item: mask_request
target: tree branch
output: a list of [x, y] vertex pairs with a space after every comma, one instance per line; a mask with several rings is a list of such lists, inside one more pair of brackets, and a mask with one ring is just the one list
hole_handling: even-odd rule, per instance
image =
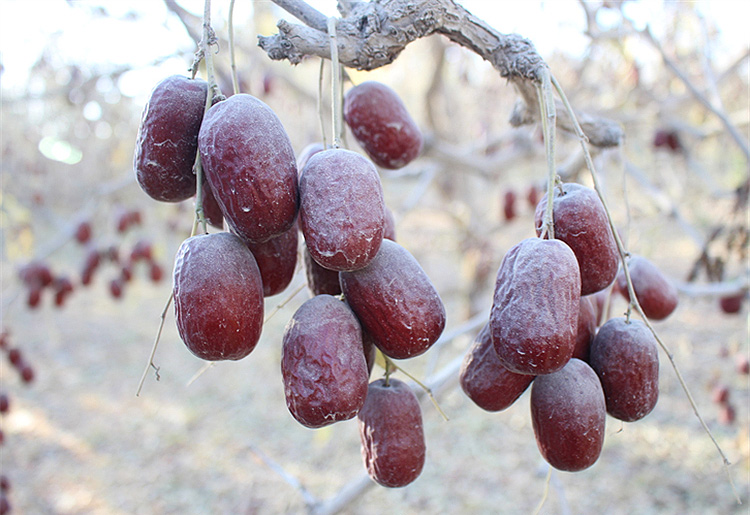
[[[504, 78], [513, 83], [526, 105], [512, 123], [517, 124], [533, 123], [540, 119], [535, 91], [547, 66], [530, 41], [516, 34], [501, 34], [452, 0], [373, 0], [369, 2], [353, 2], [347, 5], [348, 14], [337, 23], [339, 59], [343, 65], [361, 70], [372, 70], [392, 63], [406, 46], [414, 40], [436, 34], [442, 34], [452, 41], [471, 50], [489, 62]], [[281, 20], [278, 24], [279, 33], [272, 36], [259, 36], [259, 46], [274, 60], [288, 60], [293, 64], [299, 64], [307, 55], [330, 59], [331, 55], [327, 34], [323, 31]], [[611, 121], [578, 114], [591, 144], [601, 147], [617, 146], [622, 140], [623, 132], [619, 125]], [[558, 123], [561, 128], [574, 131], [574, 123], [561, 108]]]
[[303, 22], [310, 27], [322, 32], [327, 32], [327, 17], [311, 6], [303, 1], [297, 0], [271, 0], [277, 5], [285, 10]]

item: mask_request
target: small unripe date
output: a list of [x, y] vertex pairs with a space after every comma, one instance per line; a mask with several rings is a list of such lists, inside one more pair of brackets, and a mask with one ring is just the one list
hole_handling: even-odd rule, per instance
[[351, 88], [344, 97], [344, 117], [355, 137], [372, 160], [379, 166], [389, 169], [400, 169], [418, 156], [422, 149], [423, 140], [421, 132], [396, 93], [386, 85], [369, 80]]
[[339, 274], [341, 287], [346, 299], [364, 327], [372, 336], [379, 349], [386, 355], [395, 359], [405, 359], [424, 353], [438, 338], [444, 329], [446, 315], [444, 305], [431, 281], [414, 257], [403, 247], [390, 240], [383, 240], [377, 255], [367, 267], [353, 272], [343, 272]]
[[385, 223], [385, 207], [381, 183], [375, 167], [363, 156], [345, 149], [332, 149], [319, 152], [310, 157], [299, 178], [300, 204], [300, 228], [305, 238], [306, 245], [313, 259], [327, 269], [339, 271], [350, 271], [363, 268], [375, 257], [382, 241]]
[[498, 358], [512, 372], [535, 375], [548, 374], [562, 368], [572, 356], [574, 349], [580, 305], [580, 274], [577, 261], [571, 249], [563, 241], [529, 238], [522, 241], [508, 251], [499, 268], [490, 319], [492, 339]]
[[198, 357], [208, 361], [229, 360], [238, 360], [248, 355], [255, 347], [260, 337], [264, 313], [263, 306], [263, 287], [259, 270], [252, 253], [236, 235], [223, 232], [191, 237], [184, 241], [179, 249], [175, 260], [173, 289], [177, 326], [180, 336], [190, 351]]
[[[616, 279], [619, 262], [619, 254], [614, 237], [609, 224], [604, 207], [595, 190], [575, 183], [562, 184], [562, 192], [555, 187], [555, 197], [553, 202], [554, 218], [554, 238], [564, 241], [573, 251], [579, 263], [581, 278], [581, 295], [588, 295], [604, 289]], [[541, 232], [542, 223], [547, 204], [547, 197], [543, 196], [536, 209], [535, 220], [538, 236]]]
[[530, 402], [533, 428], [540, 452], [546, 461], [556, 469], [573, 472], [588, 468], [596, 462], [602, 450], [605, 432], [606, 408], [602, 387], [596, 374], [589, 365], [574, 357], [560, 370], [551, 374], [536, 377], [532, 385]]
[[155, 200], [167, 202], [179, 202], [196, 194], [196, 178], [193, 172], [198, 146], [198, 135], [204, 115], [208, 87], [206, 81], [175, 75], [166, 78], [155, 87], [144, 109], [137, 137], [134, 159], [134, 165], [137, 181], [143, 190]]
[[209, 108], [201, 127], [198, 142], [204, 171], [213, 192], [230, 227], [244, 238], [259, 244], [291, 228], [296, 216], [298, 205], [298, 188], [296, 162], [293, 150], [288, 136], [277, 116], [265, 103], [248, 94], [237, 94]]
[[600, 379], [606, 400], [607, 412], [613, 417], [626, 422], [636, 421], [648, 415], [654, 408], [658, 400], [659, 365], [657, 343], [652, 333], [642, 321], [632, 319], [628, 321], [623, 317], [610, 319], [600, 328], [591, 346], [590, 364]]
[[406, 383], [391, 377], [387, 384], [385, 379], [380, 379], [373, 382], [369, 386], [365, 403], [358, 415], [363, 460], [369, 476], [380, 485], [393, 488], [406, 486], [415, 480], [420, 474], [424, 466], [426, 451], [421, 411], [417, 398]]
[[281, 366], [287, 406], [294, 418], [306, 427], [316, 428], [352, 418], [361, 410], [367, 396], [369, 375], [363, 349], [362, 330], [353, 312], [345, 303], [329, 295], [318, 295], [305, 302], [297, 311], [287, 325], [284, 333]]
[[529, 386], [533, 380], [535, 376], [524, 374], [517, 374], [506, 369], [498, 359], [491, 339], [490, 324], [486, 324], [477, 336], [473, 344], [464, 359], [459, 374], [460, 384], [464, 392], [478, 407], [491, 412], [504, 410], [513, 404]]
[[[661, 271], [656, 265], [643, 256], [634, 255], [628, 261], [628, 267], [635, 294], [644, 313], [649, 319], [662, 320], [668, 317], [675, 309], [678, 303], [678, 293], [676, 287]], [[621, 270], [617, 278], [617, 286], [624, 297], [630, 302], [630, 296], [624, 271]]]

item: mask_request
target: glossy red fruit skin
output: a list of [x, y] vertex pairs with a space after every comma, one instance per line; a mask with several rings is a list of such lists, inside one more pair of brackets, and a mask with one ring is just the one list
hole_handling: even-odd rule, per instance
[[343, 272], [339, 274], [342, 292], [363, 326], [373, 337], [377, 346], [385, 355], [395, 359], [405, 359], [424, 353], [439, 337], [445, 326], [446, 313], [443, 303], [434, 286], [415, 258], [402, 246], [389, 240], [383, 240], [376, 258], [365, 268], [351, 272]]
[[[567, 183], [562, 186], [563, 194], [556, 187], [553, 205], [554, 213], [554, 238], [564, 241], [573, 251], [578, 261], [581, 275], [581, 295], [588, 295], [604, 289], [614, 281], [617, 275], [619, 260], [619, 252], [602, 203], [595, 190], [575, 183]], [[535, 219], [537, 235], [541, 234], [542, 223], [547, 204], [547, 197], [543, 196], [536, 208]]]
[[303, 245], [302, 252], [308, 287], [314, 295], [327, 294], [335, 296], [341, 294], [341, 288], [339, 280], [339, 272], [327, 269], [318, 264], [312, 257], [305, 244]]
[[465, 393], [477, 406], [486, 411], [493, 412], [505, 410], [517, 400], [533, 381], [534, 376], [525, 374], [517, 374], [506, 369], [498, 359], [491, 338], [489, 322], [483, 328], [477, 336], [473, 344], [465, 356], [459, 374], [460, 385]]
[[[674, 285], [660, 270], [657, 266], [643, 256], [634, 255], [628, 261], [628, 267], [635, 294], [644, 313], [651, 320], [662, 320], [668, 317], [676, 308], [678, 304], [678, 292]], [[624, 272], [621, 270], [617, 278], [618, 287], [623, 296], [630, 302], [630, 297]]]
[[293, 225], [289, 230], [262, 243], [253, 243], [247, 240], [243, 240], [255, 257], [262, 279], [264, 296], [267, 297], [275, 295], [285, 290], [293, 278], [297, 262], [298, 236], [297, 226]]
[[248, 94], [236, 94], [210, 108], [201, 127], [198, 141], [204, 172], [229, 226], [244, 238], [257, 243], [265, 241], [288, 230], [294, 222], [298, 207], [298, 189], [296, 161], [289, 137], [277, 116], [265, 103]]
[[206, 105], [207, 83], [202, 80], [175, 75], [166, 78], [155, 87], [143, 112], [135, 147], [134, 166], [137, 180], [142, 189], [153, 199], [166, 202], [179, 202], [196, 194], [196, 180], [193, 169], [197, 153], [197, 140]]
[[391, 377], [387, 387], [384, 379], [375, 380], [369, 386], [365, 403], [358, 415], [362, 454], [366, 470], [371, 478], [380, 485], [393, 488], [403, 487], [411, 483], [420, 475], [425, 463], [426, 449], [421, 411], [417, 398], [406, 383]]
[[260, 273], [254, 257], [241, 240], [235, 235], [225, 232], [191, 237], [183, 242], [175, 258], [173, 292], [178, 332], [189, 350], [199, 358], [210, 361], [229, 360], [238, 360], [248, 355], [255, 347], [260, 337], [264, 313], [263, 308], [263, 289]]
[[306, 245], [313, 259], [325, 268], [338, 271], [353, 271], [364, 267], [375, 257], [382, 242], [385, 223], [385, 206], [380, 179], [374, 166], [363, 156], [345, 149], [332, 149], [319, 152], [310, 157], [299, 178], [300, 205], [299, 216], [299, 226], [305, 238]]
[[353, 312], [345, 303], [329, 295], [318, 295], [306, 301], [291, 318], [284, 331], [281, 366], [287, 407], [295, 419], [306, 427], [317, 428], [354, 417], [363, 406], [368, 388], [368, 374], [363, 349], [361, 328]]
[[386, 169], [397, 169], [403, 167], [418, 156], [422, 150], [423, 140], [421, 132], [397, 94], [389, 87], [381, 83], [368, 81], [351, 88], [346, 94], [344, 100], [344, 117], [354, 136], [375, 164]]
[[571, 357], [574, 349], [580, 305], [580, 274], [575, 256], [570, 248], [561, 240], [544, 240], [537, 238], [529, 238], [522, 241], [508, 251], [503, 260], [498, 271], [490, 322], [493, 343], [499, 359], [511, 372], [535, 375], [548, 374], [561, 369]]
[[659, 389], [658, 385], [659, 367], [657, 343], [652, 333], [642, 321], [631, 319], [628, 323], [624, 317], [612, 318], [600, 328], [591, 346], [590, 362], [601, 382], [607, 405], [607, 412], [613, 417], [626, 422], [636, 421], [648, 415], [654, 408], [658, 400]]
[[574, 357], [589, 363], [590, 346], [596, 334], [597, 322], [597, 307], [593, 304], [597, 301], [589, 297], [581, 297], [579, 314], [577, 328], [577, 332], [573, 354]]
[[574, 357], [560, 370], [551, 374], [536, 377], [532, 385], [530, 403], [533, 428], [540, 452], [546, 461], [558, 470], [574, 472], [588, 468], [596, 462], [602, 450], [605, 433], [606, 410], [604, 395], [598, 377], [588, 364]]

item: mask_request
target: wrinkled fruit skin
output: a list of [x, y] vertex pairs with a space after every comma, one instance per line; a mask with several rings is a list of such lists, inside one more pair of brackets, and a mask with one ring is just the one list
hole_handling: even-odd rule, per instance
[[659, 367], [657, 343], [652, 333], [642, 321], [632, 319], [628, 322], [623, 318], [612, 318], [599, 329], [591, 348], [590, 364], [600, 379], [606, 399], [607, 411], [613, 417], [626, 422], [636, 421], [648, 415], [654, 408], [658, 400], [659, 389], [658, 385]]
[[[650, 261], [644, 257], [635, 255], [628, 260], [628, 267], [635, 294], [644, 313], [649, 319], [662, 320], [668, 317], [675, 309], [678, 303], [678, 293], [676, 288], [670, 280]], [[617, 278], [617, 286], [624, 297], [630, 302], [630, 297], [624, 272], [621, 270]]]
[[255, 258], [259, 268], [263, 284], [264, 297], [272, 296], [284, 291], [293, 278], [297, 261], [298, 233], [297, 228], [294, 224], [291, 228], [281, 234], [261, 243], [254, 243], [248, 240], [243, 240]]
[[344, 97], [344, 117], [357, 140], [375, 164], [384, 168], [395, 169], [403, 167], [419, 155], [422, 149], [423, 140], [421, 132], [407, 111], [402, 101], [392, 89], [378, 82], [368, 81], [351, 88]]
[[363, 406], [368, 390], [369, 375], [363, 351], [362, 332], [356, 317], [345, 303], [329, 295], [319, 295], [308, 300], [299, 308], [287, 325], [284, 333], [281, 366], [287, 406], [294, 418], [306, 427], [315, 428], [326, 426], [338, 421], [353, 418]]
[[176, 75], [165, 78], [155, 87], [143, 112], [135, 146], [134, 165], [137, 181], [142, 189], [155, 200], [167, 202], [180, 202], [196, 194], [196, 178], [193, 172], [198, 146], [198, 136], [205, 109], [207, 93], [207, 83], [199, 79], [192, 80], [182, 76]]
[[[581, 295], [588, 295], [604, 289], [616, 279], [619, 262], [619, 253], [602, 203], [595, 190], [575, 183], [567, 183], [562, 186], [563, 194], [555, 187], [555, 197], [553, 202], [554, 218], [554, 238], [564, 241], [573, 251], [579, 263], [581, 278]], [[536, 209], [535, 220], [537, 235], [541, 234], [542, 221], [547, 204], [547, 197], [543, 196]]]
[[405, 248], [389, 240], [383, 240], [377, 256], [366, 268], [352, 272], [339, 273], [342, 291], [351, 307], [364, 327], [373, 337], [378, 348], [386, 355], [395, 359], [405, 359], [424, 353], [438, 338], [444, 329], [446, 315], [444, 306], [434, 286], [417, 261]]
[[424, 466], [426, 451], [421, 411], [417, 398], [406, 383], [391, 377], [387, 387], [383, 378], [370, 383], [365, 404], [358, 415], [362, 454], [367, 472], [374, 481], [383, 486], [393, 488], [406, 486], [415, 480], [420, 474]]
[[533, 428], [540, 452], [546, 461], [556, 469], [571, 472], [583, 470], [594, 464], [601, 453], [605, 432], [606, 409], [603, 391], [596, 373], [583, 361], [573, 358], [560, 371], [535, 378], [532, 385], [530, 402]]
[[300, 200], [300, 228], [305, 238], [306, 245], [313, 259], [325, 268], [338, 271], [350, 271], [363, 268], [375, 257], [382, 241], [385, 223], [385, 206], [381, 183], [375, 167], [364, 157], [352, 151], [341, 149], [333, 149], [315, 153], [308, 161], [300, 176], [299, 182]]
[[199, 134], [198, 143], [204, 171], [213, 192], [230, 227], [238, 234], [249, 241], [260, 243], [280, 234], [291, 227], [296, 217], [298, 205], [298, 188], [295, 156], [289, 139], [279, 119], [267, 105], [253, 96], [246, 94], [237, 94], [211, 107], [207, 112]]
[[570, 248], [560, 240], [544, 240], [536, 238], [529, 238], [522, 241], [508, 251], [499, 268], [490, 320], [492, 339], [498, 357], [505, 367], [513, 372], [533, 375], [548, 374], [561, 369], [571, 357], [574, 349], [580, 305], [580, 274], [575, 256]]
[[200, 358], [209, 361], [238, 360], [249, 354], [255, 347], [260, 337], [264, 315], [263, 290], [259, 269], [252, 254], [238, 237], [226, 232], [195, 236], [184, 241], [179, 249], [175, 260], [173, 289], [177, 327], [181, 337], [190, 351]]
[[597, 308], [595, 305], [596, 300], [591, 297], [581, 297], [576, 339], [572, 358], [573, 357], [589, 362], [590, 345], [594, 338], [596, 333], [597, 323]]
[[490, 412], [501, 411], [512, 405], [528, 387], [535, 377], [531, 375], [514, 373], [506, 369], [498, 359], [491, 338], [489, 324], [486, 324], [477, 336], [472, 346], [466, 355], [459, 373], [460, 385], [468, 397], [479, 407]]
[[327, 269], [318, 264], [311, 256], [309, 251], [305, 245], [302, 250], [304, 264], [307, 280], [307, 286], [314, 295], [328, 294], [333, 296], [341, 294], [341, 288], [339, 280], [339, 272]]

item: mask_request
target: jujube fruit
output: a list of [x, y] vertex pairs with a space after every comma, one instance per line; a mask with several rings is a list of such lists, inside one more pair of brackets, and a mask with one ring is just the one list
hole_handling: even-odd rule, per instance
[[581, 297], [576, 337], [574, 349], [572, 357], [588, 362], [591, 343], [595, 337], [597, 325], [597, 309], [594, 304], [596, 301], [590, 297], [585, 297]]
[[426, 449], [421, 411], [417, 398], [406, 383], [391, 377], [387, 385], [385, 379], [380, 379], [373, 382], [369, 386], [365, 403], [358, 415], [363, 460], [369, 476], [380, 485], [387, 487], [403, 487], [414, 481], [420, 474], [425, 463]]
[[363, 351], [362, 332], [355, 315], [345, 303], [329, 295], [319, 295], [308, 300], [295, 312], [284, 330], [281, 366], [287, 407], [294, 418], [306, 427], [317, 428], [354, 417], [362, 408], [367, 393], [369, 376]]
[[[566, 183], [561, 186], [562, 194], [559, 188], [555, 188], [555, 195], [553, 203], [554, 237], [565, 242], [573, 251], [579, 263], [581, 279], [581, 295], [588, 295], [603, 289], [615, 280], [619, 263], [619, 253], [604, 207], [595, 190], [575, 183]], [[544, 214], [547, 206], [547, 197], [543, 196], [536, 208], [535, 219], [537, 234], [541, 233]]]
[[249, 249], [253, 253], [260, 272], [263, 284], [264, 297], [275, 295], [283, 291], [289, 284], [293, 278], [297, 260], [298, 234], [297, 227], [293, 225], [290, 229], [262, 243], [255, 243], [244, 240]]
[[313, 295], [328, 294], [333, 296], [341, 294], [341, 288], [339, 280], [339, 274], [337, 271], [324, 268], [313, 259], [305, 244], [302, 249], [303, 259], [307, 281], [307, 285]]
[[134, 165], [137, 180], [142, 189], [155, 200], [167, 202], [179, 202], [196, 194], [196, 180], [193, 169], [197, 154], [198, 136], [206, 105], [208, 83], [199, 79], [189, 79], [183, 76], [175, 75], [166, 78], [155, 87], [143, 111], [135, 148]]
[[507, 252], [498, 271], [490, 322], [493, 343], [498, 357], [505, 367], [516, 373], [536, 375], [551, 373], [562, 368], [571, 357], [574, 349], [580, 305], [580, 275], [576, 258], [571, 249], [563, 241], [529, 238], [520, 242]]
[[179, 334], [190, 351], [200, 358], [210, 361], [242, 359], [254, 349], [260, 337], [264, 313], [263, 308], [263, 289], [259, 269], [251, 252], [237, 236], [225, 232], [191, 237], [182, 243], [175, 258], [173, 291], [176, 317]]
[[551, 374], [536, 377], [532, 385], [530, 403], [533, 428], [540, 452], [546, 461], [556, 469], [573, 472], [588, 468], [596, 462], [602, 450], [605, 433], [606, 410], [604, 395], [598, 377], [588, 364], [574, 357], [560, 370]]
[[378, 348], [386, 355], [395, 359], [405, 359], [424, 353], [438, 339], [444, 328], [446, 315], [444, 306], [434, 286], [415, 258], [405, 248], [390, 240], [383, 240], [377, 255], [367, 267], [353, 272], [343, 272], [339, 274], [342, 291], [351, 307], [366, 330], [370, 332]]
[[[649, 319], [662, 320], [668, 317], [678, 305], [678, 292], [673, 283], [662, 273], [660, 269], [649, 260], [642, 256], [634, 255], [628, 261], [628, 268], [634, 291], [640, 305], [644, 313]], [[624, 272], [621, 270], [617, 277], [618, 287], [623, 296], [630, 302], [630, 297]]]
[[352, 151], [341, 149], [332, 149], [319, 152], [310, 157], [299, 178], [300, 205], [299, 222], [308, 249], [312, 258], [322, 266], [331, 270], [350, 271], [364, 267], [375, 257], [383, 237], [385, 218], [385, 207], [381, 183], [375, 167], [364, 157]]
[[591, 345], [590, 364], [600, 379], [606, 400], [607, 411], [611, 416], [626, 422], [639, 420], [651, 412], [657, 403], [659, 391], [658, 383], [659, 375], [659, 367], [657, 343], [652, 333], [644, 323], [638, 320], [627, 320], [623, 317], [610, 319], [600, 328]]
[[423, 140], [421, 132], [397, 94], [389, 87], [381, 83], [368, 81], [351, 88], [346, 94], [344, 100], [344, 117], [353, 134], [370, 158], [379, 166], [390, 169], [401, 168], [418, 156], [422, 149]]
[[211, 188], [230, 227], [244, 238], [257, 243], [263, 242], [289, 229], [295, 220], [298, 204], [297, 173], [295, 156], [288, 136], [279, 119], [265, 103], [248, 94], [237, 94], [214, 105], [207, 112], [199, 133], [198, 142], [203, 168]]
[[477, 336], [473, 344], [465, 356], [459, 374], [460, 385], [465, 393], [478, 407], [491, 412], [504, 410], [513, 404], [529, 386], [533, 380], [535, 376], [524, 374], [517, 374], [506, 369], [497, 357], [491, 338], [489, 324], [486, 324]]

